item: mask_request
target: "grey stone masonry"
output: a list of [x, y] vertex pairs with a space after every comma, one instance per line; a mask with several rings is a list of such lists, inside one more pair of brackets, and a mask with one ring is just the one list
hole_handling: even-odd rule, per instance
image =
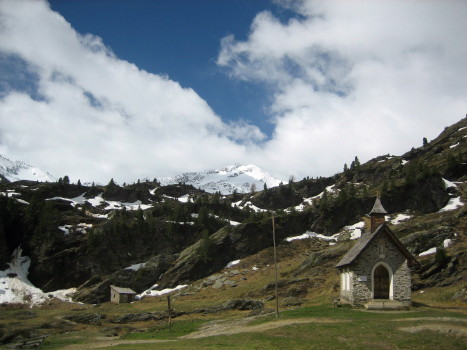
[[399, 302], [404, 306], [411, 306], [411, 274], [410, 265], [417, 262], [392, 232], [384, 221], [386, 212], [378, 196], [370, 213], [370, 231], [363, 234], [350, 250], [343, 256], [335, 267], [340, 270], [341, 284], [341, 302], [350, 304], [359, 307], [375, 299], [384, 301], [388, 299]]
[[373, 285], [373, 275], [376, 267], [381, 264], [389, 271], [389, 299], [398, 301], [410, 307], [411, 301], [411, 272], [407, 262], [407, 259], [389, 237], [386, 230], [382, 230], [369, 243], [350, 266], [341, 269], [341, 284], [344, 279], [345, 273], [349, 274], [349, 284], [347, 290], [341, 287], [341, 301], [344, 303], [349, 303], [355, 306], [362, 306], [366, 302], [373, 299], [374, 286]]

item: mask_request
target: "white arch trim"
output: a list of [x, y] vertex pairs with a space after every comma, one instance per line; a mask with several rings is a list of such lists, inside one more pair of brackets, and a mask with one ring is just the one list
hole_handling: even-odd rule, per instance
[[393, 300], [394, 295], [393, 290], [393, 273], [391, 268], [387, 263], [383, 262], [379, 262], [374, 265], [371, 274], [372, 279], [371, 277], [372, 282], [371, 283], [372, 287], [371, 292], [372, 290], [372, 297], [374, 300], [374, 272], [378, 266], [382, 265], [388, 270], [389, 276], [389, 300]]

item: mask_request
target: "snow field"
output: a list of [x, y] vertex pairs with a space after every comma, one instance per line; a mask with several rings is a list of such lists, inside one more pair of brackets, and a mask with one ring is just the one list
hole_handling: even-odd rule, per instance
[[52, 298], [57, 298], [64, 301], [72, 302], [71, 295], [76, 292], [76, 288], [60, 290], [53, 292], [45, 293], [40, 289], [34, 286], [27, 278], [28, 272], [31, 262], [30, 258], [22, 256], [22, 252], [21, 248], [17, 248], [12, 255], [12, 260], [9, 264], [9, 268], [3, 271], [0, 271], [0, 304], [9, 304], [16, 303], [21, 304], [38, 305], [46, 302]]

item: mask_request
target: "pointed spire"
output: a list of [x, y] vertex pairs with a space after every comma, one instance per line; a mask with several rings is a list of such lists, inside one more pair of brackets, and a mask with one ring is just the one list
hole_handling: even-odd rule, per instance
[[387, 214], [387, 212], [382, 205], [381, 201], [379, 196], [378, 196], [375, 201], [374, 205], [371, 211], [370, 210], [370, 215], [373, 214]]
[[382, 205], [380, 198], [378, 193], [373, 207], [369, 214], [370, 218], [370, 232], [374, 232], [378, 227], [379, 226], [385, 222], [385, 214], [387, 214], [387, 212]]

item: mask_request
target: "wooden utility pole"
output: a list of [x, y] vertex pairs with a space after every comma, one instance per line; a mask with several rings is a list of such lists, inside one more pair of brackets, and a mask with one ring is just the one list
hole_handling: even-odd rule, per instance
[[276, 307], [276, 318], [280, 317], [279, 316], [279, 308], [278, 289], [278, 274], [277, 259], [276, 248], [275, 229], [275, 223], [274, 216], [272, 216], [273, 241], [274, 253], [275, 274], [275, 287]]
[[169, 331], [171, 331], [171, 303], [170, 294], [167, 295], [168, 309], [168, 317]]

